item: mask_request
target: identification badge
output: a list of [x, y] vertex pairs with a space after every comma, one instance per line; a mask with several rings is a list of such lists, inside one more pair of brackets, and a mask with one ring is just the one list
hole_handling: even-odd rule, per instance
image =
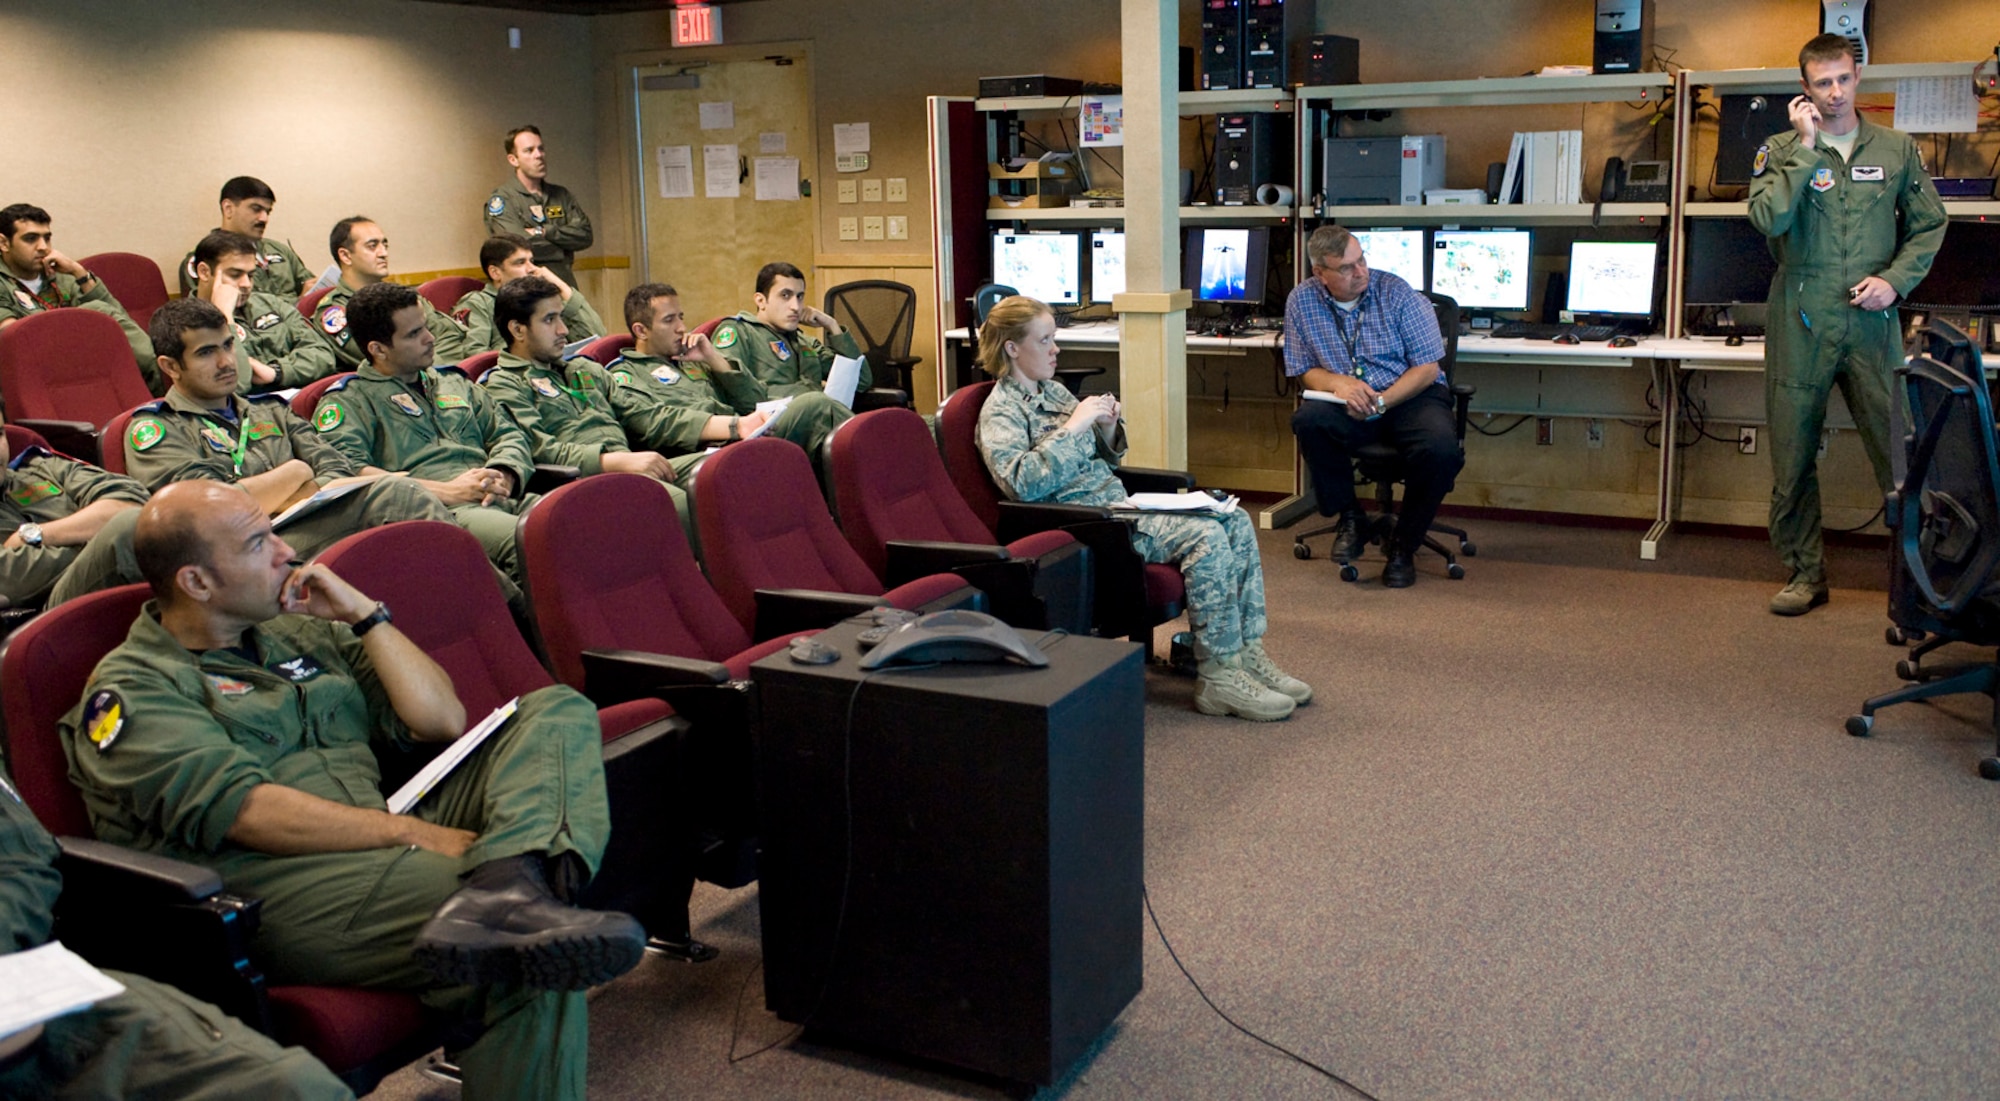
[[225, 697], [233, 698], [248, 695], [254, 687], [248, 682], [216, 674], [205, 674], [206, 678], [217, 693]]
[[284, 676], [294, 683], [304, 682], [318, 675], [324, 670], [311, 656], [302, 655], [295, 658], [269, 666], [272, 671]]
[[536, 378], [532, 380], [532, 388], [538, 393], [547, 398], [554, 398], [558, 396], [558, 390], [550, 380], [543, 378]]
[[35, 311], [39, 305], [36, 299], [24, 290], [17, 289], [14, 294], [22, 307], [31, 312]]
[[1829, 190], [1835, 186], [1835, 178], [1831, 168], [1823, 166], [1816, 170], [1809, 185], [1816, 191], [1823, 193]]
[[768, 342], [769, 346], [780, 361], [788, 361], [792, 355], [791, 347], [782, 340]]
[[663, 364], [651, 370], [651, 376], [662, 383], [671, 385], [679, 381], [680, 376], [671, 365]]
[[400, 410], [411, 416], [422, 416], [421, 408], [413, 397], [406, 393], [397, 393], [391, 396], [391, 403]]
[[545, 222], [547, 218], [542, 204], [531, 204], [528, 209], [531, 216], [538, 223]]
[[1851, 179], [1860, 182], [1883, 182], [1885, 178], [1885, 168], [1881, 166], [1868, 166], [1859, 165], [1851, 167]]
[[262, 332], [278, 325], [283, 320], [277, 312], [268, 312], [254, 319], [252, 327], [256, 330]]
[[226, 431], [218, 427], [211, 426], [202, 428], [200, 434], [210, 445], [215, 450], [221, 452], [227, 452], [231, 450], [234, 442]]
[[100, 754], [107, 752], [115, 742], [122, 731], [125, 720], [122, 697], [114, 690], [107, 689], [96, 692], [90, 696], [82, 716], [82, 730]]

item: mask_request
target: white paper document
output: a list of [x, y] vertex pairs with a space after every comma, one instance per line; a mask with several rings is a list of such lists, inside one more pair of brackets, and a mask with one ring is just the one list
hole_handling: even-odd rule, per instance
[[346, 497], [379, 479], [379, 476], [357, 476], [351, 480], [340, 479], [288, 507], [272, 518], [271, 524], [274, 531], [280, 530], [288, 524], [304, 516], [312, 514], [330, 502]]
[[387, 808], [392, 813], [401, 814], [409, 812], [459, 764], [518, 710], [519, 696], [503, 704], [479, 723], [450, 744], [414, 776], [387, 799]]
[[656, 153], [660, 198], [691, 198], [695, 196], [693, 175], [692, 146], [688, 145], [658, 147]]
[[793, 399], [793, 395], [757, 403], [754, 411], [764, 415], [766, 419], [755, 428], [743, 434], [742, 439], [752, 439], [764, 435], [775, 421], [785, 410]]
[[733, 101], [703, 102], [699, 104], [700, 129], [705, 130], [729, 130], [734, 128], [735, 122], [734, 118]]
[[826, 395], [845, 407], [852, 409], [859, 378], [860, 369], [864, 360], [836, 355], [833, 366], [828, 375], [824, 388]]
[[123, 992], [125, 987], [64, 947], [60, 942], [51, 941], [33, 949], [0, 955], [0, 989], [8, 992], [0, 1001], [0, 1038], [31, 1026], [76, 1011]]
[[1978, 127], [1978, 101], [1970, 76], [1955, 76], [1900, 78], [1897, 82], [1893, 125], [1895, 129], [1918, 133], [1974, 133]]
[[871, 152], [870, 123], [861, 122], [857, 123], [834, 123], [834, 135], [835, 151], [836, 155]]
[[796, 201], [800, 199], [798, 157], [756, 157], [754, 163], [755, 200], [764, 201]]
[[759, 154], [769, 155], [783, 154], [787, 147], [787, 135], [783, 132], [762, 132], [759, 136]]
[[1079, 118], [1079, 131], [1083, 146], [1123, 146], [1122, 116], [1123, 112], [1122, 95], [1084, 97]]
[[741, 181], [738, 145], [731, 143], [704, 145], [704, 194], [710, 198], [739, 198], [741, 193]]
[[1158, 512], [1191, 512], [1225, 514], [1236, 511], [1240, 500], [1233, 495], [1219, 501], [1203, 492], [1185, 493], [1138, 493], [1113, 506], [1114, 509]]

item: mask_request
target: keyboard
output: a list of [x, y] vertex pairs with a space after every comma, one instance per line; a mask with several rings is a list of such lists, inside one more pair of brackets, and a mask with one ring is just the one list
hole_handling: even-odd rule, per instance
[[1709, 324], [1696, 324], [1688, 326], [1687, 332], [1689, 336], [1700, 337], [1720, 337], [1737, 336], [1747, 339], [1762, 338], [1766, 335], [1764, 326], [1753, 324], [1719, 325]]
[[1580, 341], [1591, 342], [1608, 340], [1618, 334], [1616, 327], [1597, 325], [1575, 325], [1552, 323], [1508, 322], [1494, 326], [1489, 335], [1494, 338], [1515, 338], [1537, 340], [1552, 340], [1564, 334], [1574, 334]]

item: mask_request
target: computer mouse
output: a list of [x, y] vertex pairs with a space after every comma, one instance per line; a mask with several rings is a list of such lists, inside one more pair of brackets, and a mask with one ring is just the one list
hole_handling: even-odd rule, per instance
[[798, 664], [821, 665], [831, 663], [839, 659], [839, 652], [814, 638], [801, 636], [792, 640], [788, 647], [790, 659]]
[[1635, 338], [1623, 335], [1612, 337], [1608, 345], [1615, 348], [1626, 348], [1635, 347], [1638, 342]]
[[1726, 346], [1733, 347], [1737, 347], [1741, 346], [1745, 343], [1743, 335], [1738, 334], [1731, 334], [1726, 337], [1724, 342]]
[[1565, 332], [1554, 337], [1552, 342], [1556, 344], [1569, 345], [1577, 345], [1581, 343], [1581, 339], [1573, 332]]

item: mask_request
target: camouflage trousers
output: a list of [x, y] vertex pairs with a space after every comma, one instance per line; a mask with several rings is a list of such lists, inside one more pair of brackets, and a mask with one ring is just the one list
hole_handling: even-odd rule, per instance
[[1242, 508], [1221, 516], [1147, 513], [1136, 520], [1135, 548], [1148, 562], [1175, 565], [1182, 572], [1186, 588], [1186, 602], [1197, 660], [1226, 659], [1266, 634], [1266, 619], [1264, 584], [1254, 523]]

